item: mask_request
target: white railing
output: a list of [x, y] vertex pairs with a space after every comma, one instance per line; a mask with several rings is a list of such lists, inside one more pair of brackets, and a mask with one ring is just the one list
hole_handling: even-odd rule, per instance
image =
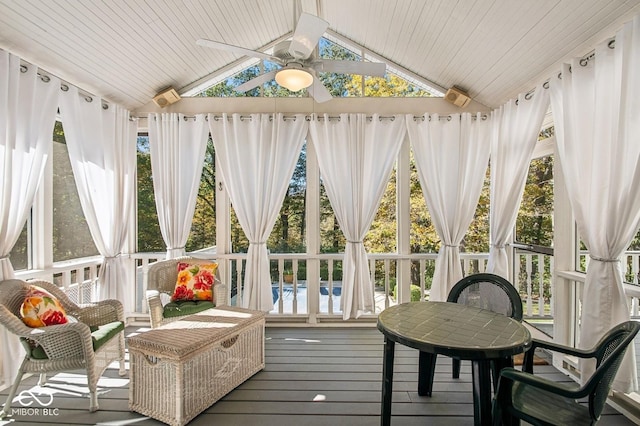
[[[323, 254], [312, 256], [304, 254], [270, 254], [273, 281], [274, 305], [271, 316], [307, 316], [311, 315], [338, 316], [340, 312], [342, 254]], [[414, 296], [423, 299], [427, 298], [437, 253], [407, 255], [389, 254], [370, 254], [369, 258], [372, 282], [374, 286], [376, 312], [396, 303], [396, 284], [400, 271], [409, 267]], [[526, 318], [552, 319], [554, 286], [551, 276], [553, 269], [553, 256], [519, 252], [515, 254], [514, 271], [514, 283], [522, 296]], [[55, 283], [68, 292], [74, 301], [85, 303], [95, 298], [97, 277], [102, 263], [102, 257], [95, 256], [56, 263], [49, 269], [16, 271], [16, 279], [44, 279]], [[136, 268], [135, 303], [135, 314], [147, 314], [145, 299], [148, 265], [165, 257], [165, 252], [157, 253], [138, 253], [130, 255], [131, 265]], [[640, 251], [626, 252], [623, 258], [627, 280], [625, 289], [630, 300], [631, 316], [638, 317], [640, 312], [640, 288], [638, 276], [640, 272]], [[240, 304], [237, 289], [242, 289], [244, 264], [246, 260], [246, 254], [218, 255], [218, 260], [225, 263], [231, 279], [227, 286], [232, 303]], [[461, 253], [464, 275], [485, 271], [488, 253]], [[284, 273], [289, 270], [295, 271], [293, 283], [286, 282]], [[306, 274], [308, 270], [319, 270], [319, 275], [314, 279]], [[583, 253], [582, 257], [586, 266], [589, 257]]]
[[[272, 273], [274, 308], [271, 312], [271, 316], [301, 317], [316, 316], [340, 316], [341, 279], [343, 254], [321, 254], [313, 256], [305, 254], [281, 254], [273, 253], [269, 255]], [[412, 278], [415, 286], [412, 290], [423, 300], [427, 297], [435, 264], [437, 253], [407, 255], [387, 254], [369, 254], [371, 280], [374, 285], [376, 313], [395, 303], [396, 281], [399, 261], [411, 266]], [[241, 253], [216, 255], [216, 260], [224, 264], [224, 268], [228, 273], [227, 292], [232, 305], [240, 305], [243, 283], [243, 274], [247, 254]], [[148, 266], [156, 260], [164, 258], [164, 253], [138, 253], [131, 256], [136, 266], [136, 313], [146, 314], [147, 310], [144, 296], [146, 292]], [[485, 271], [488, 253], [472, 254], [461, 253], [463, 270], [465, 274]], [[320, 273], [315, 278], [307, 275], [307, 270], [316, 270]], [[293, 279], [288, 283], [289, 272]]]
[[638, 317], [640, 314], [640, 251], [629, 251], [624, 254], [622, 261], [622, 268], [625, 275], [625, 293], [629, 298], [631, 313], [631, 317]]
[[[273, 286], [274, 308], [270, 315], [288, 317], [317, 315], [331, 317], [340, 315], [341, 279], [343, 254], [321, 254], [313, 256], [304, 254], [270, 254]], [[437, 253], [407, 255], [389, 254], [369, 254], [371, 278], [373, 284], [376, 313], [397, 302], [397, 278], [402, 268], [408, 268], [411, 285], [412, 300], [425, 300], [428, 296]], [[16, 271], [16, 277], [23, 279], [44, 279], [54, 282], [64, 289], [79, 303], [90, 302], [96, 295], [96, 282], [103, 257], [96, 256], [69, 261], [58, 262], [51, 268], [43, 270]], [[552, 265], [551, 257], [534, 254], [518, 254], [515, 269], [519, 278], [517, 286], [525, 303], [525, 314], [530, 317], [553, 315], [549, 308], [553, 291], [550, 281], [545, 278]], [[132, 267], [135, 267], [135, 312], [131, 313], [146, 315], [147, 307], [145, 299], [148, 268], [150, 264], [165, 257], [165, 252], [152, 253], [138, 253], [129, 255]], [[218, 261], [224, 262], [230, 278], [227, 287], [232, 304], [240, 304], [238, 289], [242, 289], [244, 265], [247, 254], [236, 253], [216, 256]], [[488, 253], [460, 253], [464, 275], [485, 271], [488, 257]], [[285, 277], [290, 270], [294, 278], [290, 284]], [[308, 270], [319, 271], [315, 278], [307, 275]], [[540, 265], [544, 265], [544, 273], [540, 273]]]
[[26, 280], [37, 279], [49, 281], [54, 283], [65, 290], [65, 291], [74, 302], [79, 304], [88, 303], [96, 299], [97, 295], [96, 290], [96, 285], [98, 277], [98, 273], [103, 259], [100, 255], [89, 257], [57, 262], [50, 268], [44, 269], [37, 269], [16, 271], [15, 276], [20, 279]]
[[525, 252], [517, 250], [514, 259], [514, 285], [518, 290], [523, 301], [524, 318], [553, 318], [553, 290], [554, 290], [552, 277], [553, 271], [553, 256], [537, 253]]
[[[342, 254], [324, 254], [313, 256], [302, 254], [270, 254], [275, 301], [272, 315], [310, 315], [309, 309], [314, 309], [314, 313], [324, 315], [336, 315], [340, 313]], [[374, 285], [377, 311], [396, 303], [395, 290], [399, 269], [409, 268], [414, 293], [423, 300], [427, 297], [437, 253], [407, 255], [387, 254], [370, 254], [369, 258], [372, 281]], [[553, 304], [554, 284], [551, 278], [553, 269], [553, 256], [518, 251], [515, 255], [514, 270], [514, 283], [522, 296], [526, 318], [553, 318]], [[96, 283], [102, 259], [99, 255], [55, 263], [52, 268], [16, 271], [16, 277], [22, 279], [43, 279], [54, 282], [67, 291], [76, 302], [83, 303], [90, 301], [95, 295]], [[626, 279], [625, 289], [630, 300], [631, 316], [640, 317], [640, 251], [630, 251], [623, 254], [622, 263]], [[148, 265], [166, 256], [164, 252], [154, 253], [138, 253], [130, 255], [132, 266], [136, 268], [135, 313], [146, 314], [147, 310], [145, 299]], [[242, 273], [246, 255], [242, 254], [218, 255], [219, 260], [227, 262], [231, 279], [228, 289], [235, 302], [239, 304], [236, 288], [242, 288]], [[461, 253], [464, 275], [485, 271], [488, 253]], [[295, 270], [295, 279], [291, 284], [284, 281], [287, 270]], [[319, 272], [319, 276], [314, 280], [305, 275], [310, 266]], [[316, 292], [320, 298], [311, 297], [312, 307], [306, 298], [301, 298], [305, 292]], [[580, 257], [584, 269], [588, 266], [589, 258], [587, 253], [581, 252]]]
[[135, 266], [135, 278], [136, 282], [135, 289], [136, 294], [135, 299], [135, 313], [147, 315], [148, 311], [148, 306], [146, 300], [146, 295], [148, 279], [148, 271], [149, 265], [166, 257], [166, 252], [147, 252], [145, 253], [135, 253], [130, 256]]
[[[630, 313], [631, 316], [636, 318], [640, 316], [640, 251], [626, 251], [621, 258], [621, 264], [624, 276], [624, 282], [625, 292], [629, 299]], [[587, 270], [590, 260], [589, 253], [586, 251], [581, 251], [579, 257], [580, 265], [579, 269], [583, 272]]]

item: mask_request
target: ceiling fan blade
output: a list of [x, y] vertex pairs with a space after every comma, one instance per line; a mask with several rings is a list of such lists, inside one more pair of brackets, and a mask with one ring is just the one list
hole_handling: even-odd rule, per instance
[[329, 26], [329, 23], [318, 17], [307, 13], [302, 13], [297, 24], [289, 49], [289, 53], [297, 59], [305, 59], [309, 57], [313, 51], [319, 40]]
[[252, 50], [220, 42], [210, 40], [206, 39], [198, 39], [196, 42], [197, 45], [210, 48], [227, 51], [246, 56], [254, 57], [267, 60], [273, 62], [278, 62], [278, 60], [269, 55], [262, 52]]
[[386, 64], [384, 63], [357, 61], [320, 59], [314, 65], [314, 69], [321, 72], [330, 72], [352, 74], [356, 74], [383, 77], [386, 71]]
[[275, 76], [278, 70], [275, 70], [268, 72], [250, 80], [240, 85], [234, 89], [237, 92], [242, 93], [248, 91], [265, 83], [273, 79]]
[[323, 83], [318, 77], [314, 75], [314, 80], [312, 85], [307, 88], [310, 95], [317, 103], [322, 103], [333, 99], [332, 95], [329, 92], [326, 88]]

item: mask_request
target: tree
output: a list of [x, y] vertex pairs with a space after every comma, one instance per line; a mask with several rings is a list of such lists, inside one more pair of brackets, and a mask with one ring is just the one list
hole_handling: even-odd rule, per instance
[[215, 237], [216, 223], [215, 194], [215, 154], [213, 142], [209, 137], [206, 148], [202, 172], [191, 229], [185, 248], [188, 252], [213, 246], [217, 243]]
[[[387, 73], [386, 77], [365, 77], [365, 97], [426, 97], [433, 95], [426, 90], [415, 87], [406, 80], [392, 73]], [[362, 75], [353, 75], [346, 87], [349, 93], [357, 93], [362, 86]]]
[[305, 239], [306, 177], [306, 143], [301, 151], [291, 179], [277, 220], [267, 243], [268, 249], [281, 253], [302, 252], [306, 251]]
[[137, 200], [138, 204], [137, 208], [138, 218], [138, 251], [145, 252], [157, 252], [165, 250], [166, 246], [162, 237], [157, 214], [153, 184], [149, 143], [149, 136], [139, 136], [137, 140]]
[[238, 92], [234, 90], [238, 86], [256, 77], [260, 74], [260, 69], [256, 64], [227, 79], [207, 89], [199, 94], [198, 96], [207, 97], [253, 97], [260, 96], [260, 92], [259, 88], [255, 88], [246, 92]]
[[[166, 245], [162, 237], [159, 224], [155, 200], [149, 143], [148, 136], [140, 136], [137, 141], [138, 209], [138, 250], [144, 252], [153, 252], [166, 250]], [[204, 163], [194, 215], [190, 234], [185, 247], [186, 251], [191, 251], [201, 249], [215, 245], [215, 160], [213, 144], [209, 139], [206, 149]]]
[[482, 253], [487, 253], [489, 250], [489, 216], [490, 184], [490, 168], [487, 168], [485, 176], [484, 183], [475, 212], [474, 217], [460, 246], [461, 252]]
[[[336, 97], [361, 96], [361, 88], [352, 84], [353, 75], [349, 74], [321, 72], [319, 78], [332, 96]], [[319, 57], [327, 59], [353, 61], [361, 61], [360, 56], [349, 50], [325, 39], [321, 39], [318, 46], [319, 52]]]
[[516, 230], [517, 240], [523, 243], [551, 247], [553, 239], [553, 157], [549, 156], [532, 160], [530, 166], [526, 184], [516, 224]]

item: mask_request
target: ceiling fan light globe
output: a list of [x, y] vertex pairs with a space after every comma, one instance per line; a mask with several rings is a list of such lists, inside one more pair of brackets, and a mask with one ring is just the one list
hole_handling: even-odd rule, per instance
[[276, 73], [275, 79], [278, 84], [293, 92], [295, 92], [308, 87], [313, 83], [313, 76], [308, 72], [299, 68], [284, 68]]

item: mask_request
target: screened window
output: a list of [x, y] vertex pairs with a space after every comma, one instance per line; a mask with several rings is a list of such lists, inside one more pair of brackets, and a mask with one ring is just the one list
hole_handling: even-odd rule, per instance
[[[149, 138], [147, 134], [139, 134], [137, 141], [137, 187], [138, 203], [137, 207], [138, 227], [138, 252], [160, 252], [166, 249], [159, 224], [154, 192], [149, 143]], [[215, 214], [215, 156], [213, 142], [209, 138], [205, 153], [205, 159], [202, 172], [198, 195], [190, 232], [185, 248], [187, 252], [207, 249], [215, 245], [215, 231], [216, 225]]]
[[99, 254], [88, 227], [81, 205], [72, 171], [64, 134], [62, 122], [56, 122], [54, 129], [52, 154], [53, 176], [53, 258], [54, 262], [91, 256]]
[[306, 142], [302, 148], [285, 196], [276, 222], [267, 243], [267, 247], [271, 252], [280, 253], [302, 253], [306, 252], [306, 240], [305, 236], [306, 228], [306, 192], [307, 188], [306, 171]]
[[191, 229], [186, 245], [186, 249], [189, 253], [191, 251], [204, 250], [216, 245], [216, 213], [215, 202], [216, 198], [215, 183], [215, 155], [213, 142], [209, 138], [205, 153], [205, 158], [200, 183]]
[[149, 145], [149, 138], [147, 134], [140, 134], [137, 139], [137, 211], [138, 233], [138, 251], [143, 252], [159, 252], [165, 250], [165, 246], [158, 221], [153, 184], [153, 179], [151, 169], [151, 161]]
[[30, 224], [30, 217], [25, 223], [25, 224], [16, 243], [12, 249], [9, 256], [12, 266], [14, 270], [23, 270], [30, 269], [31, 247], [30, 232], [29, 234]]

